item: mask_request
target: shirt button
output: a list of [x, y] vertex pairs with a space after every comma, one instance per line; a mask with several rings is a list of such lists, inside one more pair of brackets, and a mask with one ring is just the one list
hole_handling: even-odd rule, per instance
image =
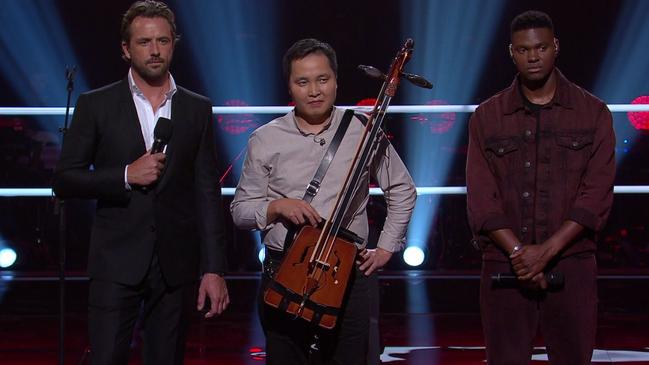
[[525, 132], [525, 136], [528, 137], [530, 137], [532, 135], [532, 131], [530, 130], [526, 130]]
[[521, 226], [521, 231], [522, 233], [526, 233], [528, 231], [528, 227], [527, 226], [523, 226], [522, 228]]
[[531, 163], [530, 161], [526, 161], [524, 164], [524, 167], [527, 168], [531, 167]]
[[530, 195], [530, 193], [526, 191], [527, 192], [523, 192], [522, 195], [523, 198], [528, 198]]

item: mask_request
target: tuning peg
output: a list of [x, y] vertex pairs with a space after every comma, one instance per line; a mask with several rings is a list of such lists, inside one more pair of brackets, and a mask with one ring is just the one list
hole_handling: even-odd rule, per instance
[[415, 85], [424, 88], [431, 89], [433, 88], [433, 84], [427, 80], [422, 76], [415, 74], [408, 73], [404, 72], [402, 72], [402, 76]]
[[363, 72], [368, 76], [374, 78], [382, 80], [385, 80], [386, 76], [378, 69], [376, 67], [364, 65], [358, 65], [358, 67], [357, 68]]

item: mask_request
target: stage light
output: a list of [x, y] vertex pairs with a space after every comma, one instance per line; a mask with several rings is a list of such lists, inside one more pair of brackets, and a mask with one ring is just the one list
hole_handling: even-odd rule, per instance
[[[628, 112], [627, 115], [630, 122], [636, 130], [649, 130], [649, 112]], [[649, 96], [640, 96], [633, 100], [631, 104], [649, 104]], [[623, 143], [627, 143], [627, 139], [625, 139]]]
[[259, 262], [263, 264], [265, 257], [265, 246], [263, 246], [259, 249], [258, 254], [258, 256]]
[[[409, 119], [413, 121], [428, 127], [431, 133], [436, 134], [442, 134], [447, 132], [454, 126], [456, 119], [456, 113], [447, 112], [445, 113], [421, 113], [413, 115]], [[447, 101], [434, 99], [426, 102], [426, 105], [449, 105]]]
[[[2, 61], [0, 67], [2, 78], [8, 82], [7, 88], [12, 89], [25, 104], [36, 106], [64, 106], [67, 98], [65, 72], [67, 65], [79, 65], [61, 18], [58, 14], [57, 3], [52, 1], [3, 1], [0, 16], [0, 49], [2, 49]], [[58, 119], [49, 116], [37, 118], [44, 129], [55, 133], [60, 123]], [[83, 72], [79, 70], [76, 74], [73, 101], [80, 92], [88, 90]]]
[[412, 267], [416, 267], [421, 265], [425, 259], [425, 254], [423, 250], [419, 247], [415, 246], [410, 246], [405, 249], [403, 255], [403, 259], [405, 263]]
[[[494, 54], [493, 40], [503, 26], [502, 18], [505, 1], [475, 2], [461, 1], [450, 1], [404, 0], [399, 2], [401, 10], [401, 40], [411, 36], [415, 42], [413, 55], [405, 71], [422, 75], [435, 85], [432, 91], [415, 87], [403, 82], [399, 88], [400, 103], [418, 105], [446, 101], [450, 104], [471, 104], [475, 102], [475, 94], [487, 63], [475, 60], [485, 60]], [[457, 149], [458, 142], [466, 133], [466, 128], [452, 128], [455, 122], [464, 126], [471, 114], [465, 113], [454, 115], [447, 113], [438, 115], [426, 114], [410, 115], [407, 123], [402, 123], [405, 141], [401, 155], [409, 170], [416, 186], [443, 186], [447, 184], [449, 171], [457, 155], [449, 152]], [[435, 244], [429, 240], [439, 204], [439, 196], [419, 196], [408, 230], [407, 242], [421, 241], [420, 248]]]
[[17, 258], [17, 254], [16, 253], [13, 249], [9, 248], [5, 248], [0, 250], [0, 268], [8, 268], [12, 266], [15, 262]]
[[[621, 5], [614, 23], [615, 27], [605, 42], [606, 54], [600, 65], [592, 91], [596, 96], [610, 104], [615, 103], [625, 103], [640, 95], [646, 94], [649, 81], [649, 52], [646, 47], [639, 46], [639, 44], [645, 44], [645, 40], [649, 38], [649, 23], [646, 18], [649, 13], [649, 1], [624, 1]], [[630, 112], [626, 121], [623, 113], [613, 113], [614, 127], [618, 145], [622, 144], [623, 139], [628, 139], [627, 152], [631, 149], [640, 133], [638, 128], [643, 129], [649, 127], [649, 123], [642, 122], [642, 117], [634, 123]], [[615, 155], [618, 166], [622, 163], [625, 153], [619, 153]]]
[[360, 100], [354, 105], [359, 106], [369, 106], [373, 107], [375, 104], [377, 100], [376, 98], [365, 98]]
[[[277, 62], [281, 59], [278, 33], [280, 28], [278, 12], [279, 7], [273, 2], [246, 0], [225, 0], [217, 1], [185, 0], [177, 10], [178, 22], [184, 29], [183, 43], [189, 50], [188, 59], [192, 60], [195, 70], [200, 70], [196, 77], [203, 83], [203, 89], [199, 90], [207, 95], [215, 105], [232, 105], [233, 100], [244, 101], [253, 105], [282, 105], [286, 99], [286, 94], [276, 95], [277, 88], [269, 87], [276, 84], [279, 71], [276, 67]], [[226, 133], [215, 133], [222, 159], [229, 162], [232, 176], [235, 184], [241, 173], [242, 159], [236, 159], [246, 147], [249, 134], [260, 124], [270, 121], [272, 117], [265, 118], [261, 121], [256, 121], [253, 115], [237, 116], [219, 116], [216, 120], [218, 127]]]
[[[220, 129], [221, 130], [231, 135], [238, 135], [243, 133], [250, 132], [257, 128], [260, 124], [253, 114], [223, 114], [216, 117], [217, 123]], [[224, 103], [225, 106], [248, 106], [249, 104], [243, 100], [233, 99], [231, 100], [226, 100]]]

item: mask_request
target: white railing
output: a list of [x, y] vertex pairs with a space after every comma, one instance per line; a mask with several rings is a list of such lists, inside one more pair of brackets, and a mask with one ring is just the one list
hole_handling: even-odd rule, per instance
[[[51, 197], [53, 193], [51, 188], [0, 188], [0, 197]], [[427, 195], [461, 195], [466, 194], [466, 186], [445, 186], [443, 187], [417, 187], [417, 194], [422, 196]], [[619, 194], [642, 194], [649, 193], [649, 185], [622, 185], [614, 187], [614, 193]], [[233, 196], [236, 188], [228, 187], [222, 187], [222, 195], [227, 196]], [[382, 195], [383, 193], [380, 188], [370, 188], [370, 195]]]
[[[472, 113], [478, 105], [394, 105], [388, 107], [387, 113], [446, 113], [450, 112], [463, 113]], [[294, 107], [286, 106], [218, 106], [212, 108], [214, 114], [283, 114], [289, 112]], [[25, 116], [44, 115], [65, 115], [65, 107], [0, 107], [0, 115], [21, 115]], [[626, 112], [631, 111], [636, 112], [649, 111], [649, 104], [608, 104], [609, 109], [613, 112]], [[366, 106], [340, 106], [341, 108], [358, 110], [367, 112], [371, 111], [372, 107]], [[74, 108], [70, 108], [70, 113], [73, 113]]]
[[[393, 105], [388, 108], [388, 113], [446, 113], [450, 112], [465, 113], [472, 113], [478, 105]], [[220, 106], [212, 108], [214, 114], [283, 114], [288, 112], [293, 108], [289, 106]], [[0, 115], [21, 115], [25, 116], [44, 115], [60, 116], [65, 114], [65, 107], [0, 107]], [[52, 190], [48, 188], [5, 188], [0, 190], [0, 197], [47, 197], [52, 196]], [[466, 186], [446, 186], [442, 187], [417, 187], [417, 195], [449, 195], [466, 194]], [[649, 112], [649, 104], [608, 104], [608, 108], [613, 112]], [[618, 194], [642, 194], [649, 193], [649, 185], [625, 185], [615, 186], [614, 192]], [[373, 108], [366, 106], [339, 106], [343, 108], [347, 108], [368, 112]], [[226, 187], [221, 189], [224, 196], [234, 196], [234, 188]], [[377, 188], [371, 188], [370, 195], [382, 195], [382, 191]], [[75, 110], [71, 107], [70, 114]]]

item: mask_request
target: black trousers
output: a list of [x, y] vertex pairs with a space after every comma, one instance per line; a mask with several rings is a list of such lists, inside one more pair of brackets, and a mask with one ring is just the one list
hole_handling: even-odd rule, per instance
[[561, 259], [551, 270], [561, 272], [566, 279], [563, 289], [556, 291], [538, 291], [524, 290], [516, 287], [506, 288], [493, 287], [491, 280], [491, 275], [510, 272], [511, 268], [510, 262], [483, 261], [480, 295], [482, 321], [486, 344], [487, 360], [488, 365], [512, 365], [529, 364], [533, 348], [533, 342], [539, 328], [546, 346], [550, 365], [583, 365], [590, 364], [595, 340], [597, 321], [597, 269], [594, 253], [585, 253]]
[[89, 290], [89, 332], [91, 351], [91, 364], [96, 365], [109, 365], [127, 364], [133, 336], [133, 332], [137, 319], [141, 319], [143, 342], [143, 361], [144, 365], [173, 364], [182, 364], [184, 354], [185, 336], [195, 285], [191, 284], [173, 288], [167, 286], [162, 276], [156, 255], [154, 255], [148, 273], [142, 282], [133, 286], [91, 278]]
[[[355, 365], [365, 365], [367, 361], [367, 356], [370, 322], [370, 311], [372, 304], [370, 293], [371, 285], [378, 285], [376, 274], [367, 277], [356, 269], [352, 275], [346, 297], [337, 326], [331, 330], [322, 329], [300, 318], [296, 319], [264, 303], [263, 298], [263, 292], [271, 278], [267, 274], [263, 274], [258, 299], [258, 309], [261, 322], [266, 338], [266, 365], [334, 364]], [[312, 351], [314, 336], [318, 337], [317, 345], [319, 352]]]

